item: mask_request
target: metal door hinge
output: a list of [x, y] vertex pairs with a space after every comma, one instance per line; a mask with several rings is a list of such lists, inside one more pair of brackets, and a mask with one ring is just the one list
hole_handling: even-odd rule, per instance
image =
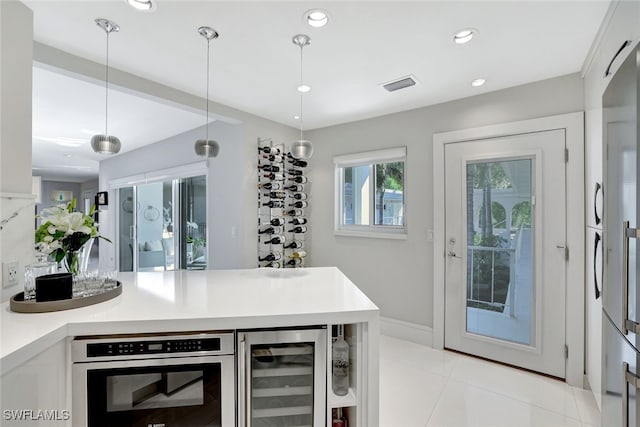
[[565, 345], [564, 348], [564, 353], [565, 359], [568, 359], [569, 352], [568, 345]]
[[565, 159], [565, 163], [568, 163], [569, 159], [569, 151], [566, 147], [565, 149], [564, 158]]
[[567, 245], [565, 248], [565, 261], [569, 261], [570, 253], [569, 248]]

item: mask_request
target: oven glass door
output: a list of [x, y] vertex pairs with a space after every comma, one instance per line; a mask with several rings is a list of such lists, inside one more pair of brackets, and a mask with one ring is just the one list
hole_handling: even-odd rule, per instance
[[[233, 366], [221, 363], [193, 363], [203, 358], [188, 358], [190, 363], [186, 364], [175, 362], [182, 359], [161, 359], [162, 365], [150, 366], [155, 360], [147, 360], [148, 364], [141, 366], [125, 366], [132, 362], [116, 363], [100, 363], [101, 367], [86, 367], [86, 396], [87, 426], [92, 427], [110, 427], [114, 426], [129, 427], [217, 427], [226, 426], [229, 420], [233, 420], [233, 403], [229, 404], [229, 397], [233, 398], [234, 393], [233, 378]], [[135, 365], [141, 365], [140, 361], [136, 361]]]

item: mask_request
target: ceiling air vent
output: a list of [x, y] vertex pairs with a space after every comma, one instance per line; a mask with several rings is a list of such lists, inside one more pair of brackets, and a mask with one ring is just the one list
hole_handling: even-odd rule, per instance
[[387, 83], [383, 83], [381, 86], [389, 92], [393, 92], [407, 87], [413, 86], [416, 84], [416, 80], [414, 76], [406, 76]]

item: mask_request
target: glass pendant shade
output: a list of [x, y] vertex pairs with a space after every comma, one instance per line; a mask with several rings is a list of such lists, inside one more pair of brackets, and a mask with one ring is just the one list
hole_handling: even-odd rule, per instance
[[210, 140], [200, 139], [196, 141], [194, 148], [197, 155], [204, 157], [216, 157], [219, 152], [219, 143], [214, 140]]
[[296, 159], [300, 159], [305, 160], [309, 159], [313, 154], [313, 147], [312, 143], [308, 140], [297, 140], [292, 143], [290, 151], [292, 156]]
[[94, 135], [91, 139], [91, 146], [94, 152], [104, 154], [115, 154], [119, 152], [121, 148], [121, 144], [120, 139], [114, 136], [106, 135], [98, 134], [100, 135]]

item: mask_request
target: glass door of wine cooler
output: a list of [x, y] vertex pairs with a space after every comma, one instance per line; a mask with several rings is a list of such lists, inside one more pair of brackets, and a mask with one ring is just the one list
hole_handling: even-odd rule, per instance
[[305, 330], [246, 331], [238, 333], [239, 383], [239, 418], [241, 427], [316, 427], [325, 426], [326, 378], [326, 329], [309, 329]]

